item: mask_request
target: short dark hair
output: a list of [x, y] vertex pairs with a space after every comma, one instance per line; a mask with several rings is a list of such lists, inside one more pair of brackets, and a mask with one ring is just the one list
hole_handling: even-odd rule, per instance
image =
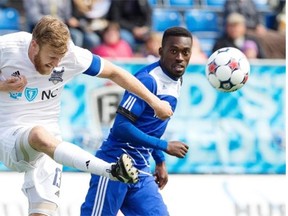
[[165, 46], [166, 42], [168, 38], [168, 37], [173, 36], [183, 37], [187, 37], [191, 38], [192, 42], [193, 40], [192, 35], [190, 31], [189, 32], [186, 28], [180, 27], [173, 27], [166, 29], [164, 32], [162, 39], [162, 47]]

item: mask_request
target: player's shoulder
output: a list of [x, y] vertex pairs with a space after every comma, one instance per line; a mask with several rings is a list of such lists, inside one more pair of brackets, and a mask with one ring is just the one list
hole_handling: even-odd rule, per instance
[[[66, 57], [72, 59], [80, 59], [84, 58], [85, 59], [89, 59], [89, 63], [91, 63], [92, 59], [92, 55], [91, 51], [82, 47], [75, 45], [71, 39], [68, 44], [68, 51], [65, 56]], [[81, 61], [79, 60], [80, 61], [75, 61], [77, 62]]]
[[159, 62], [155, 62], [155, 63], [150, 64], [141, 68], [135, 75], [135, 77], [143, 83], [146, 87], [152, 91], [156, 88], [157, 83], [153, 75], [152, 76], [153, 71], [160, 67]]
[[21, 31], [19, 32], [18, 32], [7, 34], [0, 36], [0, 43], [1, 47], [11, 47], [9, 46], [15, 47], [25, 45], [30, 42], [32, 37], [31, 33], [26, 32], [22, 31]]
[[161, 69], [159, 62], [155, 62], [151, 64], [150, 64], [146, 66], [145, 66], [138, 71], [135, 75], [138, 79], [153, 79], [152, 73], [154, 70], [158, 70]]
[[32, 34], [24, 31], [18, 31], [20, 32], [16, 32], [3, 35], [1, 37], [0, 36], [1, 40], [6, 41], [4, 40], [8, 41], [10, 41], [21, 40], [19, 41], [31, 40], [32, 36]]

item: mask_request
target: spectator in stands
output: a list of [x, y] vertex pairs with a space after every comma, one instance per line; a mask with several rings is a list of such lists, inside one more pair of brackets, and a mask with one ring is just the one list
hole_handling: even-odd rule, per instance
[[79, 20], [72, 16], [72, 9], [71, 0], [60, 0], [62, 1], [56, 0], [23, 0], [23, 4], [26, 15], [27, 22], [29, 30], [31, 32], [35, 25], [44, 15], [51, 15], [56, 17], [62, 20], [69, 28], [72, 39], [76, 46], [83, 46], [83, 41], [84, 37], [83, 33], [79, 28]]
[[88, 33], [84, 35], [84, 47], [90, 49], [100, 44], [101, 42], [101, 34], [103, 30], [107, 27], [108, 23], [107, 17], [111, 4], [111, 0], [91, 0], [87, 1], [79, 0], [72, 0], [73, 10], [73, 16], [77, 17], [79, 19], [81, 28], [84, 29], [82, 30]]
[[286, 42], [285, 37], [285, 32], [275, 31], [267, 29], [261, 22], [261, 15], [256, 6], [253, 0], [226, 0], [224, 7], [224, 23], [228, 15], [235, 12], [242, 14], [246, 19], [247, 34], [256, 37], [264, 51], [266, 58], [285, 58], [286, 49], [285, 42]]
[[17, 32], [21, 30], [20, 21], [20, 14], [18, 10], [10, 4], [9, 4], [8, 0], [0, 0], [0, 36], [5, 34]]
[[194, 35], [193, 34], [193, 39], [192, 54], [190, 59], [190, 63], [197, 63], [201, 64], [206, 63], [206, 62], [208, 58], [206, 54], [203, 50], [201, 46], [201, 44], [198, 38]]
[[109, 13], [109, 18], [111, 21], [118, 22], [120, 26], [121, 30], [121, 37], [126, 41], [132, 46], [133, 51], [137, 51], [138, 45], [142, 45], [146, 42], [149, 37], [151, 29], [152, 19], [152, 9], [148, 1], [149, 0], [112, 0], [111, 7]]
[[0, 0], [0, 8], [3, 7], [7, 7], [7, 4], [8, 0]]
[[142, 57], [146, 58], [149, 62], [153, 62], [159, 59], [160, 58], [159, 51], [160, 46], [161, 48], [162, 34], [158, 32], [151, 32], [150, 36], [149, 37], [142, 48], [141, 48], [138, 56], [136, 52], [136, 56]]
[[269, 14], [269, 21], [271, 18], [272, 22], [272, 23], [270, 27], [271, 28], [275, 30], [284, 31], [286, 31], [286, 0], [269, 0], [268, 2], [270, 7], [272, 8], [273, 12], [272, 14]]
[[282, 1], [284, 0], [280, 1], [283, 2], [282, 7], [280, 4], [279, 8], [279, 12], [277, 12], [276, 20], [277, 22], [277, 30], [282, 32], [286, 32], [286, 1]]
[[118, 23], [110, 22], [106, 28], [104, 29], [102, 37], [103, 41], [101, 44], [92, 49], [92, 53], [96, 54], [102, 57], [119, 58], [127, 58], [133, 57], [133, 53], [132, 49], [129, 44], [120, 37], [120, 28]]
[[245, 54], [248, 59], [254, 59], [258, 58], [259, 49], [258, 48], [257, 43], [256, 45], [255, 41], [251, 40], [246, 40], [243, 45], [242, 48], [243, 53]]
[[220, 48], [227, 47], [233, 47], [237, 48], [243, 52], [248, 58], [263, 58], [265, 57], [263, 51], [256, 38], [253, 37], [246, 34], [246, 20], [244, 16], [238, 13], [232, 13], [227, 17], [226, 22], [226, 24], [224, 33], [222, 37], [217, 39], [212, 50], [213, 52]]

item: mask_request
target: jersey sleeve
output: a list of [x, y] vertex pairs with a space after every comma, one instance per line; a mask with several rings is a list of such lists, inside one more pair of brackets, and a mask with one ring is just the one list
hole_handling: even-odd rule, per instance
[[93, 54], [92, 59], [91, 65], [89, 67], [83, 74], [84, 74], [92, 76], [97, 76], [101, 73], [103, 69], [103, 65], [104, 65], [101, 57], [98, 56]]
[[71, 70], [76, 72], [77, 73], [81, 73], [92, 76], [97, 76], [102, 72], [104, 64], [102, 58], [98, 56], [93, 54], [88, 50], [74, 45], [72, 41], [71, 43], [70, 41], [68, 54], [66, 57], [64, 61], [66, 61], [66, 65], [71, 68]]
[[[138, 118], [146, 108], [148, 106], [149, 106], [146, 102], [131, 92], [125, 91], [125, 93], [121, 102], [117, 110], [117, 113], [122, 114], [133, 122], [136, 122]], [[156, 83], [154, 79], [150, 76], [148, 75], [144, 75], [146, 76], [137, 77], [144, 85], [145, 87], [153, 93], [156, 94]]]
[[159, 164], [165, 161], [165, 156], [163, 152], [163, 151], [156, 149], [155, 148], [152, 152], [152, 156], [156, 164]]
[[138, 146], [143, 146], [147, 148], [150, 148], [157, 149], [165, 151], [167, 150], [168, 142], [166, 141], [153, 136], [151, 136], [143, 132], [134, 125], [129, 119], [122, 115], [118, 114], [115, 119], [114, 125], [111, 131], [113, 134], [113, 136], [118, 138], [125, 142], [129, 142], [134, 144]]

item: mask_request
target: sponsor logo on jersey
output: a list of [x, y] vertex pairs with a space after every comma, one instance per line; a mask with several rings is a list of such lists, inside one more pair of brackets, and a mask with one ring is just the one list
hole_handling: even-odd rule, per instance
[[64, 82], [63, 81], [62, 77], [64, 72], [64, 68], [63, 66], [61, 70], [58, 70], [54, 69], [52, 73], [50, 79], [49, 77], [49, 81], [50, 81], [54, 84], [56, 84], [60, 82]]
[[33, 101], [36, 97], [38, 93], [38, 88], [27, 88], [29, 87], [25, 88], [24, 94], [26, 98], [29, 102]]
[[20, 73], [21, 72], [17, 71], [13, 73], [12, 72], [11, 76], [16, 77], [18, 77], [19, 79], [20, 75]]
[[41, 96], [41, 100], [46, 100], [46, 99], [48, 100], [53, 98], [57, 96], [58, 94], [57, 95], [58, 89], [54, 89], [56, 90], [52, 90], [42, 91]]
[[20, 99], [18, 98], [22, 97], [22, 92], [9, 92], [9, 94], [10, 98], [15, 99]]
[[[15, 99], [20, 99], [18, 98], [22, 97], [22, 92], [9, 92], [9, 94], [10, 98]], [[16, 71], [12, 73], [11, 76], [16, 77], [20, 79], [20, 72], [18, 71]]]

